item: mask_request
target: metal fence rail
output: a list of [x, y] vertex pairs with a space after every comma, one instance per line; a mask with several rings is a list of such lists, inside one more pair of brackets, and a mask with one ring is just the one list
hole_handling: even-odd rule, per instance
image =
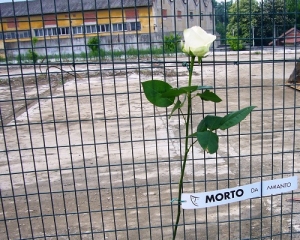
[[[169, 119], [171, 109], [155, 108], [146, 100], [140, 82], [152, 79], [160, 79], [177, 86], [183, 86], [187, 81], [189, 58], [181, 52], [179, 43], [184, 29], [196, 25], [217, 36], [209, 56], [194, 68], [195, 80], [198, 85], [212, 86], [214, 91], [224, 100], [219, 104], [197, 101], [193, 107], [193, 129], [197, 128], [196, 122], [209, 114], [223, 115], [250, 105], [257, 106], [248, 118], [232, 129], [218, 132], [220, 145], [217, 154], [208, 154], [195, 144], [188, 158], [183, 192], [205, 192], [235, 187], [262, 181], [299, 175], [299, 149], [297, 143], [300, 136], [298, 92], [296, 81], [286, 85], [299, 59], [297, 24], [298, 20], [297, 8], [292, 12], [288, 1], [284, 2], [284, 6], [279, 12], [279, 0], [265, 1], [259, 5], [247, 0], [240, 0], [235, 3], [207, 1], [131, 0], [126, 1], [108, 0], [34, 0], [21, 2], [0, 3], [1, 20], [0, 61], [0, 239], [171, 239], [176, 215], [176, 205], [170, 201], [177, 197], [183, 149], [184, 121], [176, 111]], [[183, 210], [177, 239], [300, 239], [300, 223], [299, 190], [197, 210]], [[244, 16], [252, 23], [247, 31], [243, 33]], [[284, 37], [294, 35], [294, 44], [288, 45]], [[244, 44], [241, 51], [231, 50], [240, 42]], [[266, 11], [271, 6], [276, 9], [270, 17]], [[285, 16], [286, 22], [278, 23], [277, 16]], [[271, 22], [274, 35], [270, 35], [268, 18]], [[272, 41], [278, 45], [263, 46]], [[249, 4], [250, 10], [244, 11]], [[238, 10], [234, 12], [234, 3]]]

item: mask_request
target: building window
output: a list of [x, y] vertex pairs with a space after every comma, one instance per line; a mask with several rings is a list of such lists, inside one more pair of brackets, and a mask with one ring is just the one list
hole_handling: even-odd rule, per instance
[[58, 35], [66, 35], [70, 34], [70, 28], [68, 27], [62, 27], [57, 29], [58, 31]]
[[46, 28], [44, 32], [45, 34], [45, 36], [52, 36], [57, 35], [57, 28]]
[[162, 9], [162, 15], [165, 20], [167, 17], [167, 9]]
[[177, 17], [178, 19], [182, 19], [182, 16], [181, 11], [177, 11]]
[[38, 29], [34, 29], [34, 35], [38, 37], [50, 36], [61, 35], [65, 35], [70, 34], [70, 28], [68, 27], [63, 27], [59, 28], [52, 28]]
[[[75, 34], [81, 34], [85, 33], [89, 34], [90, 33], [105, 32], [109, 32], [110, 30], [110, 25], [108, 24], [103, 24], [101, 25], [86, 25], [82, 27], [83, 26], [73, 27], [72, 28], [72, 33]], [[117, 28], [118, 30], [118, 27]]]
[[97, 26], [95, 25], [86, 25], [85, 28], [85, 33], [97, 33]]
[[72, 34], [83, 34], [83, 30], [82, 26], [77, 26], [79, 27], [72, 27]]
[[204, 16], [202, 11], [201, 14], [201, 20], [204, 20]]
[[126, 31], [127, 29], [127, 25], [123, 23], [119, 23], [115, 24], [112, 24], [113, 30], [114, 31]]
[[141, 23], [139, 22], [130, 22], [130, 30], [133, 31], [140, 31], [141, 29]]
[[4, 38], [7, 39], [12, 39], [16, 38], [16, 33], [14, 32], [8, 32], [4, 33]]
[[44, 29], [36, 29], [34, 30], [35, 36], [40, 37], [48, 36], [52, 36], [57, 35], [57, 28], [46, 28]]
[[44, 32], [43, 29], [34, 29], [34, 32], [35, 36], [39, 37], [43, 37], [44, 36]]
[[194, 16], [192, 11], [190, 11], [190, 18], [191, 20], [194, 19]]
[[18, 34], [18, 38], [29, 38], [31, 34], [30, 35], [30, 31], [19, 31]]
[[97, 26], [98, 30], [98, 32], [110, 32], [110, 25], [108, 24], [102, 24]]
[[4, 39], [15, 39], [18, 38], [18, 39], [23, 38], [30, 38], [31, 34], [30, 35], [30, 31], [20, 31], [16, 32], [7, 32], [6, 31], [3, 36], [3, 33], [1, 33], [0, 38], [0, 40], [1, 38], [2, 40], [4, 35]]
[[39, 34], [42, 36], [50, 36], [54, 34], [52, 34], [52, 30], [50, 27], [49, 29], [47, 28], [43, 29], [41, 29], [39, 30]]
[[46, 36], [53, 35], [51, 30], [53, 29], [45, 29], [44, 32], [45, 37]]

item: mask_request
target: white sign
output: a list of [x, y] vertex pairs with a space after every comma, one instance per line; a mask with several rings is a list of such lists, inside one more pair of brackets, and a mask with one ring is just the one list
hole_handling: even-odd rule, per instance
[[287, 178], [272, 180], [250, 184], [233, 188], [226, 189], [200, 193], [182, 193], [181, 197], [182, 205], [182, 209], [191, 209], [204, 208], [226, 204], [240, 201], [252, 198], [255, 198], [263, 196], [273, 195], [294, 190], [296, 190], [298, 186], [297, 181], [297, 176]]
[[286, 178], [271, 180], [262, 182], [262, 196], [274, 195], [295, 190], [298, 188], [297, 176], [294, 176]]

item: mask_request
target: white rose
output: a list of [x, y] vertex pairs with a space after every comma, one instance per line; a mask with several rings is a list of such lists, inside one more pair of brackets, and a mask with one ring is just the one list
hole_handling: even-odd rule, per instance
[[182, 46], [182, 51], [187, 54], [191, 56], [199, 57], [200, 58], [205, 57], [205, 56], [209, 51], [211, 44], [215, 41], [216, 37], [215, 35], [209, 34], [199, 26], [195, 26], [184, 30], [183, 35], [184, 35], [184, 39], [185, 43], [181, 42]]

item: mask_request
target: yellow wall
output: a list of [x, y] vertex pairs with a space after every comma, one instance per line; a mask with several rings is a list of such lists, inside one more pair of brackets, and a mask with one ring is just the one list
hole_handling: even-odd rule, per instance
[[[14, 21], [13, 18], [7, 19], [2, 19], [2, 25], [3, 31], [21, 31], [26, 30], [43, 28], [43, 21], [42, 16], [33, 16], [27, 17], [17, 17], [17, 28], [10, 28], [8, 21]], [[126, 22], [125, 9], [111, 9], [110, 12], [106, 10], [101, 10], [97, 11], [97, 24], [106, 24], [119, 23]], [[57, 14], [57, 27], [70, 27], [70, 19], [71, 21], [71, 26], [83, 26], [83, 12], [73, 12], [71, 13], [67, 13]], [[152, 8], [148, 9], [148, 7], [138, 7], [139, 16], [138, 21], [140, 21], [142, 29], [138, 33], [149, 33], [149, 12], [150, 14], [150, 26], [153, 30], [153, 18], [151, 18], [152, 14]], [[74, 37], [82, 37], [82, 33], [77, 35], [74, 35]], [[100, 33], [100, 35], [106, 35], [111, 33]], [[111, 32], [114, 34], [120, 34], [120, 32]], [[25, 39], [19, 39], [22, 41], [29, 40], [24, 38]], [[68, 35], [63, 35], [63, 37], [68, 37]], [[124, 33], [130, 34], [130, 31]], [[8, 41], [13, 41], [13, 39], [9, 39]], [[89, 34], [92, 36], [97, 34], [93, 34]], [[56, 36], [51, 36], [52, 39]]]

